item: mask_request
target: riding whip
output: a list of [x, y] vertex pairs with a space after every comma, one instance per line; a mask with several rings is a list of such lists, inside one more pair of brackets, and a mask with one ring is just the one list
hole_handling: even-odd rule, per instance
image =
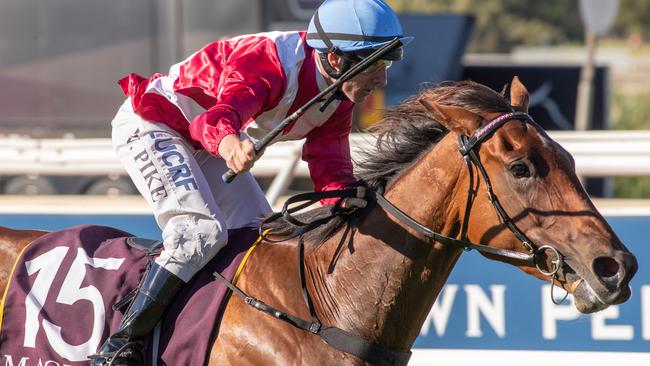
[[[254, 151], [256, 156], [268, 146], [271, 141], [275, 138], [290, 124], [297, 120], [314, 104], [322, 100], [325, 95], [338, 89], [341, 84], [357, 75], [364, 70], [390, 52], [402, 46], [400, 38], [396, 38], [378, 49], [369, 56], [351, 68], [340, 77], [333, 83], [310, 100], [285, 119], [277, 126], [267, 134], [254, 145]], [[230, 183], [237, 175], [231, 168], [227, 172], [222, 175], [222, 180], [226, 183]]]

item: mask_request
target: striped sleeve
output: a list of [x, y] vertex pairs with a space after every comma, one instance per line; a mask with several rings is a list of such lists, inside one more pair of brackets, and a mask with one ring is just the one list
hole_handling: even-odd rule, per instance
[[[180, 80], [191, 79], [193, 84], [202, 83], [207, 93], [216, 97], [216, 104], [194, 118], [190, 123], [190, 131], [192, 138], [199, 142], [209, 152], [218, 156], [218, 147], [223, 137], [229, 134], [238, 134], [243, 124], [266, 110], [273, 108], [280, 100], [286, 85], [286, 81], [274, 42], [270, 39], [263, 37], [249, 37], [213, 44], [213, 49], [205, 49], [192, 57], [181, 69]], [[220, 75], [213, 75], [218, 70]]]

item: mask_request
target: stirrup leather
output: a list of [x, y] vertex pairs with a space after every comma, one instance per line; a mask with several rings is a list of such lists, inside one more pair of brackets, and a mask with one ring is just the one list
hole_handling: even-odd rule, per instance
[[119, 329], [107, 339], [99, 349], [96, 355], [90, 356], [93, 366], [132, 366], [144, 364], [146, 347], [146, 338], [161, 319], [165, 311], [183, 284], [182, 280], [156, 263], [152, 263], [145, 276], [121, 322]]

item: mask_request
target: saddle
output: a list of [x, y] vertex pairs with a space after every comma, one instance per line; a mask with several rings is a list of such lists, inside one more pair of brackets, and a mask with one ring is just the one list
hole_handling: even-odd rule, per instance
[[[83, 225], [46, 234], [28, 246], [19, 258], [11, 277], [0, 311], [4, 313], [0, 327], [0, 364], [55, 364], [75, 366], [88, 364], [87, 356], [94, 353], [99, 345], [118, 327], [131, 293], [137, 288], [150, 258], [160, 251], [160, 241], [134, 237], [128, 233], [112, 228], [93, 225]], [[258, 236], [256, 228], [246, 228], [229, 231], [229, 244], [181, 290], [160, 323], [153, 332], [149, 344], [148, 364], [191, 365], [204, 364], [213, 336], [213, 332], [228, 294], [228, 288], [220, 281], [216, 281], [213, 272], [217, 272], [229, 280], [233, 279], [244, 256]]]

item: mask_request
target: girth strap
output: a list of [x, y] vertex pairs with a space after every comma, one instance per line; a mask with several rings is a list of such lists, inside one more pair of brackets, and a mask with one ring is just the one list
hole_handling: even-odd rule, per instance
[[337, 349], [356, 356], [363, 360], [368, 362], [373, 365], [384, 366], [388, 366], [407, 365], [412, 354], [410, 351], [406, 352], [401, 352], [389, 349], [379, 344], [370, 342], [355, 335], [335, 327], [324, 327], [317, 333], [327, 344]]
[[[382, 366], [399, 366], [406, 365], [411, 356], [411, 352], [402, 352], [393, 350], [385, 347], [377, 343], [370, 342], [358, 336], [339, 328], [327, 326], [323, 327], [313, 313], [311, 322], [286, 313], [273, 307], [254, 297], [247, 294], [222, 276], [219, 272], [214, 272], [213, 275], [222, 282], [237, 295], [243, 299], [245, 303], [256, 309], [288, 323], [295, 327], [309, 332], [319, 336], [328, 345], [340, 351], [354, 355], [363, 360], [373, 365]], [[305, 300], [310, 302], [308, 295]], [[314, 311], [310, 306], [310, 312]], [[306, 291], [305, 286], [302, 291]]]
[[316, 334], [320, 329], [321, 325], [319, 323], [307, 321], [291, 315], [277, 309], [252, 296], [249, 295], [224, 277], [218, 272], [213, 272], [213, 276], [222, 282], [232, 291], [238, 296], [242, 298], [246, 304], [247, 304], [258, 310], [268, 314], [276, 318], [284, 321], [296, 327]]

